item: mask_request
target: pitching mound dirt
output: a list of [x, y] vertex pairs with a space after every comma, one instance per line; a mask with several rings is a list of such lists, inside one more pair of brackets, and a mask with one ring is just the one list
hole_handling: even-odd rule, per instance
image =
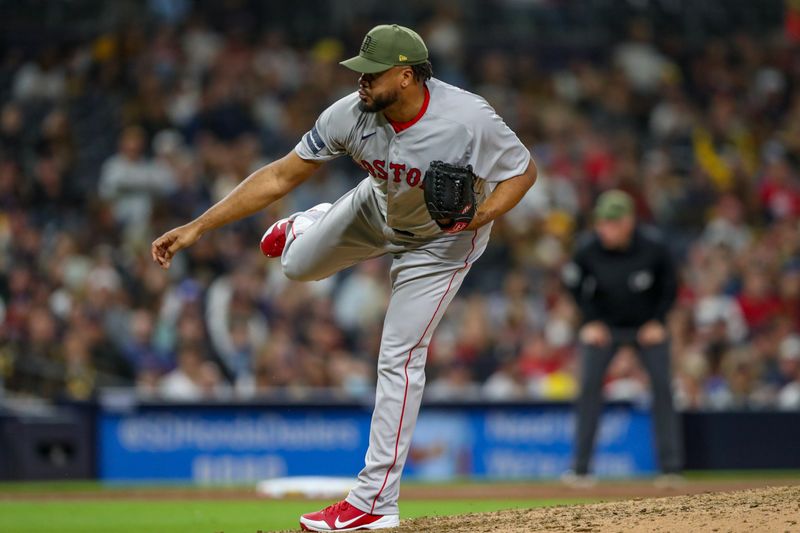
[[423, 518], [403, 521], [397, 533], [440, 532], [457, 532], [462, 533], [485, 532], [491, 533], [508, 532], [697, 532], [800, 532], [800, 486], [774, 487], [733, 492], [710, 493], [584, 505], [563, 506], [523, 510], [513, 510], [446, 517]]

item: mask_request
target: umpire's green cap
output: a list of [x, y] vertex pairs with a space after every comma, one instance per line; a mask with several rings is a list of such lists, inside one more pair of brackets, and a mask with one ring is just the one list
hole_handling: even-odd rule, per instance
[[600, 220], [616, 220], [634, 213], [634, 202], [632, 197], [627, 193], [618, 189], [612, 189], [604, 192], [598, 197], [594, 211], [595, 219]]
[[428, 50], [422, 38], [414, 30], [394, 24], [392, 25], [380, 25], [375, 27], [367, 33], [360, 48], [359, 55], [341, 62], [345, 67], [360, 73], [376, 73], [384, 71], [394, 66], [414, 65], [424, 63], [428, 58]]

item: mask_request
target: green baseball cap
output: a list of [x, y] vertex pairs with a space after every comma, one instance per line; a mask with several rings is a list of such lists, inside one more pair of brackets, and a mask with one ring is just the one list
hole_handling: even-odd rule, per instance
[[428, 58], [428, 50], [422, 38], [414, 30], [394, 24], [392, 25], [380, 25], [375, 27], [367, 33], [360, 48], [359, 55], [341, 62], [340, 64], [359, 73], [376, 73], [384, 71], [394, 66], [414, 65], [424, 63]]
[[601, 220], [617, 220], [633, 213], [634, 211], [634, 202], [632, 196], [621, 190], [615, 189], [606, 191], [598, 197], [594, 211], [595, 218]]

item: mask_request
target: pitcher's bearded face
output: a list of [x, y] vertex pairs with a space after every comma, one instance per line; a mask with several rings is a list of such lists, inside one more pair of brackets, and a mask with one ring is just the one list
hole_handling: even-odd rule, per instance
[[398, 100], [398, 95], [396, 91], [393, 91], [388, 93], [379, 95], [372, 96], [366, 95], [362, 97], [358, 105], [359, 110], [363, 112], [372, 113], [382, 111], [394, 103]]
[[362, 74], [359, 80], [359, 87], [358, 94], [360, 100], [358, 106], [360, 111], [370, 113], [380, 112], [395, 103], [399, 98], [399, 90], [391, 84], [395, 81], [392, 76], [386, 76], [384, 75], [394, 69], [375, 74]]

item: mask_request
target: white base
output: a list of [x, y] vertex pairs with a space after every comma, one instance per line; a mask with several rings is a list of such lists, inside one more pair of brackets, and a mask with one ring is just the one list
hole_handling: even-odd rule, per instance
[[354, 480], [350, 478], [344, 478], [313, 476], [290, 477], [270, 479], [259, 482], [256, 487], [256, 492], [261, 495], [273, 498], [282, 498], [288, 496], [302, 496], [312, 499], [344, 498], [354, 484]]

